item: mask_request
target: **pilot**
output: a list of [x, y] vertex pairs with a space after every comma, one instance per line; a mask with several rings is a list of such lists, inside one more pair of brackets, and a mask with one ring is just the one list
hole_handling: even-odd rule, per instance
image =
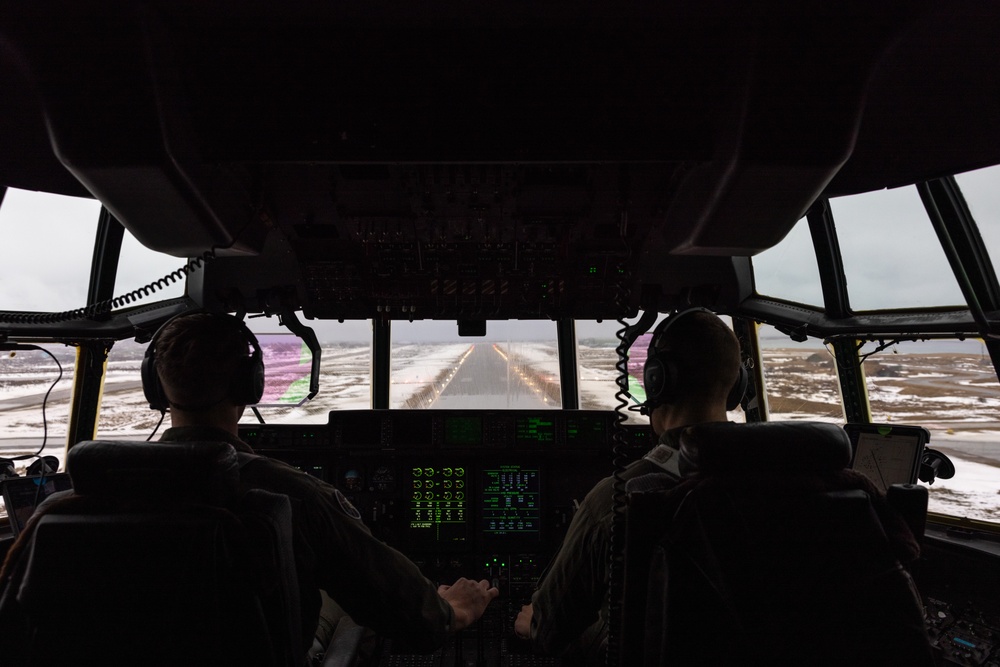
[[[241, 487], [266, 490], [287, 495], [292, 500], [294, 548], [302, 608], [303, 650], [323, 650], [330, 640], [341, 608], [357, 623], [387, 637], [403, 640], [419, 650], [432, 650], [443, 643], [447, 636], [474, 623], [499, 591], [487, 582], [460, 578], [453, 585], [436, 587], [401, 553], [373, 537], [356, 510], [339, 489], [282, 462], [257, 455], [248, 461], [241, 456]], [[248, 381], [263, 383], [263, 364], [247, 353], [257, 341], [241, 321], [228, 315], [194, 313], [169, 320], [155, 336], [155, 369], [170, 407], [171, 427], [165, 431], [160, 441], [222, 441], [230, 443], [237, 451], [252, 455], [252, 449], [239, 439], [237, 424], [244, 410], [244, 390], [236, 385], [247, 381], [247, 372], [261, 376]]]
[[[671, 316], [659, 324], [650, 343], [644, 370], [647, 399], [643, 407], [660, 442], [649, 453], [623, 470], [622, 479], [637, 484], [655, 478], [657, 490], [667, 490], [682, 480], [678, 464], [681, 431], [690, 426], [727, 420], [727, 411], [738, 407], [746, 388], [747, 374], [740, 362], [739, 343], [730, 328], [711, 312], [697, 307]], [[524, 606], [515, 621], [515, 633], [541, 652], [566, 655], [575, 664], [605, 664], [608, 621], [609, 556], [613, 501], [613, 477], [601, 480], [584, 499], [551, 566], [542, 577], [529, 605]], [[912, 562], [919, 554], [919, 547], [901, 518], [880, 510], [881, 504], [875, 505], [897, 557], [904, 563]], [[869, 484], [864, 488], [873, 496], [879, 492]], [[862, 484], [864, 480], [852, 478], [854, 483]]]
[[[609, 552], [612, 511], [613, 478], [609, 477], [598, 482], [585, 498], [574, 516], [565, 538], [552, 563], [539, 582], [530, 604], [523, 606], [515, 622], [515, 634], [530, 641], [535, 649], [548, 654], [562, 654], [574, 664], [603, 664], [608, 621]], [[660, 323], [650, 344], [647, 366], [671, 352], [670, 381], [675, 391], [658, 393], [647, 385], [647, 400], [643, 411], [649, 411], [651, 428], [659, 438], [660, 446], [626, 468], [622, 475], [625, 480], [665, 470], [677, 479], [676, 457], [669, 454], [679, 448], [679, 433], [686, 426], [727, 420], [727, 406], [739, 401], [745, 388], [745, 374], [741, 368], [739, 344], [732, 330], [714, 314], [706, 310], [693, 309], [676, 314]], [[646, 383], [651, 381], [647, 368]]]

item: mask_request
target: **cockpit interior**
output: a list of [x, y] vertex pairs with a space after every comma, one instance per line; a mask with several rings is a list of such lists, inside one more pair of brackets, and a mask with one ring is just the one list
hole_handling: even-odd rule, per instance
[[[724, 2], [481, 4], [431, 0], [403, 7], [373, 2], [38, 1], [0, 6], [0, 366], [0, 479], [55, 473], [76, 442], [148, 437], [162, 417], [144, 403], [137, 373], [144, 347], [167, 319], [197, 309], [243, 317], [264, 346], [270, 387], [240, 422], [240, 437], [258, 453], [288, 462], [342, 490], [377, 537], [405, 553], [435, 582], [473, 575], [494, 581], [502, 593], [479, 624], [429, 656], [385, 640], [369, 665], [559, 665], [515, 638], [510, 625], [559, 545], [579, 503], [595, 483], [656, 444], [647, 420], [637, 413], [645, 335], [664, 314], [697, 306], [722, 315], [739, 338], [750, 385], [732, 421], [825, 421], [849, 428], [858, 469], [882, 476], [882, 443], [858, 434], [891, 431], [911, 449], [891, 462], [901, 482], [928, 487], [917, 582], [936, 659], [942, 665], [1000, 665], [1000, 417], [1000, 286], [992, 257], [1000, 257], [1000, 10], [983, 2]], [[29, 473], [27, 466], [44, 453], [56, 460]], [[5, 552], [15, 540], [0, 518]]]

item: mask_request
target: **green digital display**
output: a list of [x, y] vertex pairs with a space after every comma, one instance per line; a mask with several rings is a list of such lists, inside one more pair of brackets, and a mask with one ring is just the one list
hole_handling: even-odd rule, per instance
[[608, 439], [605, 419], [599, 416], [587, 415], [573, 415], [566, 418], [566, 444], [570, 446], [602, 446]]
[[541, 515], [539, 469], [513, 464], [483, 469], [481, 481], [482, 485], [481, 528], [485, 537], [523, 538], [536, 539], [540, 536]]
[[515, 421], [515, 443], [519, 445], [542, 444], [552, 444], [555, 440], [555, 419], [548, 417], [532, 416], [530, 417], [518, 417]]
[[444, 445], [454, 447], [474, 447], [482, 444], [482, 417], [471, 416], [454, 416], [446, 418], [444, 424]]
[[464, 542], [467, 538], [468, 530], [467, 521], [469, 489], [466, 468], [459, 466], [424, 466], [410, 468], [410, 478], [409, 527], [411, 536], [422, 541], [445, 542]]

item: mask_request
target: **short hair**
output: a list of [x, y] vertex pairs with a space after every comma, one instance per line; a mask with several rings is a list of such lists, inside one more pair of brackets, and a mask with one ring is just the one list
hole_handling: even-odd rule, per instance
[[657, 350], [669, 353], [677, 371], [676, 386], [681, 392], [680, 400], [712, 400], [725, 399], [739, 378], [741, 360], [740, 345], [735, 333], [716, 315], [707, 311], [696, 311], [685, 314], [654, 340]]
[[195, 313], [175, 318], [167, 323], [156, 335], [155, 368], [170, 402], [175, 405], [207, 407], [221, 402], [232, 395], [233, 382], [244, 359], [250, 356], [250, 342], [238, 320], [228, 316], [219, 316], [208, 313]]

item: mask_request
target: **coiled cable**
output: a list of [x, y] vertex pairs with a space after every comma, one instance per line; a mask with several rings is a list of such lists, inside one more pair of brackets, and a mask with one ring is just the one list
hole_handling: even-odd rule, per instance
[[616, 417], [614, 423], [612, 457], [612, 510], [609, 537], [608, 635], [606, 664], [610, 667], [619, 666], [620, 638], [624, 584], [624, 537], [626, 514], [626, 495], [623, 474], [628, 461], [626, 453], [627, 439], [624, 424], [627, 420], [630, 393], [628, 389], [628, 342], [625, 335], [629, 325], [623, 319], [618, 319], [621, 328], [615, 332], [620, 344], [616, 349], [618, 357], [615, 367], [618, 372], [615, 409]]
[[615, 303], [620, 316], [617, 320], [620, 327], [615, 333], [619, 342], [616, 348], [617, 359], [615, 367], [617, 371], [615, 399], [616, 399], [612, 454], [612, 512], [609, 530], [608, 593], [608, 625], [606, 663], [609, 667], [618, 667], [620, 659], [620, 638], [624, 584], [624, 538], [626, 505], [625, 482], [623, 475], [627, 462], [627, 431], [624, 426], [628, 418], [627, 412], [629, 404], [628, 353], [631, 341], [627, 335], [630, 327], [624, 318], [627, 314], [631, 295], [631, 273], [628, 267], [631, 250], [627, 242], [627, 211], [623, 210], [619, 233], [625, 249], [625, 256], [619, 267], [619, 276], [616, 282]]
[[195, 271], [200, 269], [209, 261], [215, 258], [215, 250], [212, 249], [195, 258], [191, 258], [186, 264], [157, 280], [123, 295], [99, 302], [77, 309], [55, 313], [30, 313], [11, 311], [0, 311], [0, 322], [19, 324], [52, 324], [82, 319], [91, 319], [111, 312], [115, 309], [134, 303], [174, 284], [184, 279]]

